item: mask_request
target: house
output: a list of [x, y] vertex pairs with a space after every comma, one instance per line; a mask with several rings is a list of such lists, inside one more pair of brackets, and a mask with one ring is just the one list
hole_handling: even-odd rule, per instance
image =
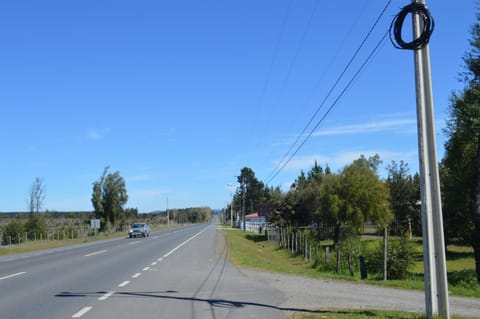
[[266, 220], [265, 216], [260, 216], [259, 213], [253, 213], [245, 216], [245, 226], [246, 231], [250, 231], [255, 232], [260, 231], [265, 228], [266, 222]]

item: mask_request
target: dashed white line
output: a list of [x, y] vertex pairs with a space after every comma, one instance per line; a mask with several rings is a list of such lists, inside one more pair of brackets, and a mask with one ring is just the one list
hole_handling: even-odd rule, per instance
[[163, 260], [163, 257], [161, 257], [157, 259], [159, 263], [160, 262]]
[[125, 281], [121, 283], [117, 286], [120, 287], [124, 287], [130, 283], [130, 281]]
[[146, 271], [150, 269], [150, 267], [146, 267], [142, 270], [145, 271]]
[[93, 308], [94, 307], [88, 306], [86, 307], [84, 307], [84, 308], [73, 315], [72, 318], [79, 318], [81, 317]]
[[158, 238], [158, 236], [153, 236], [152, 239], [154, 239]]
[[129, 245], [139, 244], [141, 242], [139, 241], [136, 241], [129, 243]]
[[155, 266], [157, 263], [158, 262], [153, 262], [152, 261], [151, 266]]
[[107, 299], [112, 296], [115, 292], [111, 291], [112, 292], [108, 292], [104, 294], [104, 295], [97, 299], [100, 301], [103, 301]]
[[140, 276], [141, 274], [142, 273], [137, 273], [133, 275], [132, 278], [136, 278]]
[[0, 277], [0, 280], [3, 280], [18, 276], [25, 274], [27, 273], [25, 272], [18, 272], [20, 273], [16, 273], [5, 276], [4, 277]]
[[107, 252], [107, 250], [102, 250], [100, 251], [99, 251], [92, 253], [84, 255], [86, 257], [88, 257], [96, 255]]

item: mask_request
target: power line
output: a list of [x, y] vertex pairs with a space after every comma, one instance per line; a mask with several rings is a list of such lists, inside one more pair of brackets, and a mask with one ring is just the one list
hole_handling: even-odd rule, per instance
[[280, 44], [282, 41], [289, 15], [293, 0], [289, 0], [282, 22], [281, 29], [278, 37], [275, 44], [274, 50], [269, 66], [267, 73], [267, 76], [263, 85], [260, 96], [257, 106], [257, 115], [260, 111], [263, 103], [264, 97], [268, 88], [273, 70], [273, 67], [277, 59], [280, 46]]
[[368, 56], [354, 75], [350, 80], [345, 87], [334, 101], [329, 108], [302, 142], [288, 158], [282, 166], [278, 167], [274, 175], [267, 180], [266, 184], [269, 184], [286, 166], [304, 145], [317, 129], [323, 121], [338, 103], [352, 85], [357, 78], [380, 47], [380, 46], [386, 38], [390, 32], [387, 31], [382, 37], [375, 47]]
[[298, 152], [313, 134], [320, 124], [338, 102], [340, 99], [346, 92], [356, 78], [363, 69], [389, 33], [390, 32], [385, 33], [384, 35], [352, 78], [347, 84], [347, 85], [313, 129], [302, 142], [293, 153], [289, 157], [288, 155], [294, 148], [317, 116], [320, 111], [350, 67], [370, 36], [391, 3], [391, 0], [389, 0], [384, 7], [355, 52], [354, 53], [345, 67], [317, 109], [296, 139], [295, 141], [284, 155], [277, 166], [266, 178], [268, 184], [278, 175]]

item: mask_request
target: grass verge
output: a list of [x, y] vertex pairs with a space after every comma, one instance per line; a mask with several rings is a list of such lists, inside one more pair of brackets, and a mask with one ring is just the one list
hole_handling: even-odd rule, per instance
[[[226, 237], [230, 252], [230, 261], [235, 265], [277, 272], [304, 276], [312, 278], [321, 278], [362, 282], [369, 284], [408, 289], [424, 289], [423, 277], [417, 276], [407, 280], [386, 281], [373, 279], [362, 281], [359, 276], [339, 275], [333, 272], [321, 272], [310, 263], [297, 256], [292, 256], [287, 250], [278, 248], [274, 243], [266, 241], [263, 235], [252, 233], [246, 233], [238, 229], [224, 228], [223, 231]], [[426, 318], [424, 314], [416, 314], [401, 312], [392, 312], [364, 310], [359, 311], [345, 310], [334, 310], [313, 314], [294, 314], [288, 318], [301, 319], [334, 318], [346, 319], [355, 318], [382, 318], [401, 319]], [[471, 289], [466, 288], [450, 289], [457, 292], [456, 295], [474, 297], [480, 297], [480, 288], [478, 284]], [[462, 258], [468, 259], [463, 251]], [[453, 265], [451, 272], [457, 271]], [[460, 268], [466, 265], [462, 264]], [[452, 316], [452, 318], [461, 318]]]

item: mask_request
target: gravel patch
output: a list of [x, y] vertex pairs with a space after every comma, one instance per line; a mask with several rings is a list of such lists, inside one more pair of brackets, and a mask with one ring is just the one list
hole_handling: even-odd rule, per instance
[[[285, 297], [280, 307], [315, 310], [352, 309], [362, 310], [360, 309], [394, 310], [421, 313], [425, 313], [425, 299], [423, 291], [418, 291], [380, 287], [359, 283], [354, 283], [343, 281], [316, 279], [299, 276], [284, 274], [246, 268], [239, 268], [243, 274], [281, 291]], [[480, 299], [475, 298], [449, 297], [451, 315], [456, 315], [469, 318], [480, 318]]]

